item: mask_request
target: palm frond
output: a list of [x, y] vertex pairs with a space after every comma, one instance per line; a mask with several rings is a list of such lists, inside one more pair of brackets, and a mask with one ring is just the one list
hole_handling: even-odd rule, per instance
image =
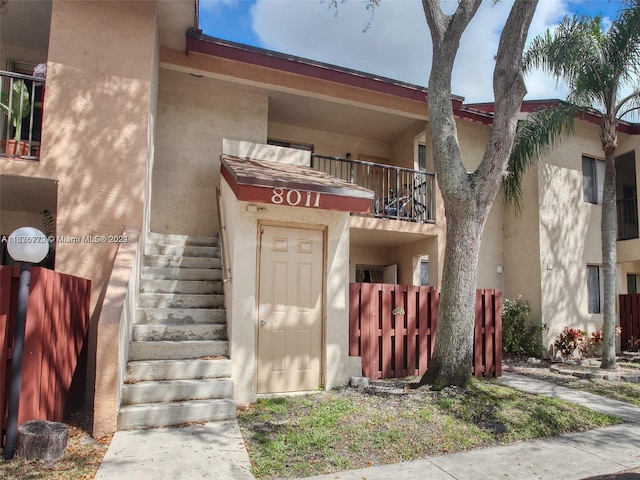
[[518, 213], [522, 207], [522, 177], [527, 168], [537, 162], [539, 156], [549, 148], [564, 135], [569, 133], [573, 130], [574, 118], [582, 110], [578, 105], [562, 102], [555, 106], [534, 112], [524, 121], [519, 125], [509, 161], [507, 174], [503, 182], [503, 191], [505, 204], [513, 206]]
[[556, 80], [563, 79], [571, 85], [583, 73], [585, 64], [597, 63], [601, 57], [598, 37], [593, 35], [593, 31], [598, 29], [592, 25], [600, 20], [581, 16], [575, 16], [571, 17], [565, 16], [554, 30], [548, 30], [534, 39], [523, 55], [523, 68], [526, 73], [538, 67], [551, 74]]
[[621, 119], [626, 115], [632, 112], [640, 111], [640, 89], [637, 89], [629, 95], [619, 101], [616, 107], [615, 114], [616, 118]]
[[611, 26], [606, 35], [606, 39], [605, 48], [607, 60], [607, 65], [611, 71], [611, 77], [618, 82], [633, 81], [638, 71], [638, 62], [640, 59], [640, 1], [629, 2], [627, 7], [620, 11], [617, 18], [612, 22]]

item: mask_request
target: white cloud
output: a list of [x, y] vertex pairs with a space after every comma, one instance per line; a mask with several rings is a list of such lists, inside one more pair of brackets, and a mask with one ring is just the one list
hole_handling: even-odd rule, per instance
[[[373, 14], [364, 7], [365, 3], [360, 0], [350, 0], [345, 3], [338, 2], [337, 12], [329, 8], [330, 0], [257, 0], [251, 10], [253, 30], [266, 48], [420, 85], [427, 85], [431, 60], [431, 39], [420, 0], [383, 0]], [[483, 3], [463, 36], [453, 74], [452, 93], [465, 97], [467, 102], [493, 101], [492, 81], [494, 61], [502, 28], [513, 2], [505, 0], [494, 5], [490, 0]], [[561, 17], [569, 12], [568, 0], [541, 0], [530, 29], [529, 39], [555, 25]], [[527, 77], [528, 98], [564, 98], [566, 89], [556, 89], [555, 81], [542, 72], [534, 72]], [[458, 2], [447, 0], [444, 7], [450, 13]]]
[[[386, 0], [371, 14], [359, 0], [353, 0], [339, 6], [337, 12], [330, 9], [328, 1], [312, 0], [295, 1], [287, 0], [272, 1], [258, 0], [252, 9], [253, 29], [266, 48], [289, 53], [321, 61], [414, 83], [425, 84], [427, 76], [426, 63], [430, 53], [426, 36], [427, 30], [420, 2]], [[370, 20], [369, 28], [363, 32]]]

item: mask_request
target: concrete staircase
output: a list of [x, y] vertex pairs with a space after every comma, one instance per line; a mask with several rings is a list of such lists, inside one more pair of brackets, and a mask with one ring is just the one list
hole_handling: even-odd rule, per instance
[[217, 237], [196, 237], [150, 233], [145, 248], [136, 316], [133, 328], [126, 379], [122, 392], [122, 404], [118, 418], [118, 426], [121, 430], [174, 425], [185, 423], [226, 419], [236, 416], [227, 339], [220, 255]]

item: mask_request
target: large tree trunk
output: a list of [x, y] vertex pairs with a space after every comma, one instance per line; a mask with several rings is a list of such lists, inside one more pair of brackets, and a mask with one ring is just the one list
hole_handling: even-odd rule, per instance
[[429, 364], [429, 368], [421, 380], [420, 384], [431, 384], [433, 389], [440, 389], [450, 385], [465, 385], [471, 377], [471, 370], [473, 349], [477, 266], [479, 255], [481, 233], [487, 217], [487, 210], [479, 213], [471, 202], [461, 202], [454, 207], [449, 207], [446, 236], [445, 263], [438, 312], [435, 349]]
[[615, 335], [616, 313], [616, 300], [617, 238], [616, 182], [616, 175], [615, 152], [617, 144], [616, 119], [612, 116], [603, 116], [602, 131], [602, 142], [605, 155], [605, 173], [602, 206], [601, 233], [602, 243], [603, 281], [603, 339], [601, 369], [616, 369]]
[[470, 380], [473, 354], [475, 293], [480, 242], [487, 216], [507, 169], [507, 164], [517, 125], [517, 115], [526, 92], [521, 70], [522, 53], [528, 29], [538, 0], [523, 0], [514, 3], [500, 39], [494, 72], [495, 111], [491, 133], [482, 161], [474, 173], [467, 172], [461, 158], [451, 97], [451, 75], [461, 36], [480, 5], [481, 0], [460, 0], [453, 16], [444, 15], [437, 0], [422, 0], [433, 43], [433, 57], [428, 94], [429, 115], [435, 168], [439, 187], [442, 193], [447, 221], [446, 245], [440, 301], [436, 331], [436, 345], [429, 366], [420, 383], [433, 385], [437, 389], [452, 385], [464, 385]]

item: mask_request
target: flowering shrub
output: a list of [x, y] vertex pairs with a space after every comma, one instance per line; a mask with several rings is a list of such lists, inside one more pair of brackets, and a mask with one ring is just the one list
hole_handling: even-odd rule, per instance
[[[603, 335], [604, 326], [602, 324], [599, 330], [591, 333], [589, 340], [589, 344], [594, 348], [598, 348], [602, 345], [604, 333]], [[619, 335], [621, 332], [621, 327], [616, 325], [615, 330], [615, 336]]]
[[577, 351], [583, 354], [586, 352], [586, 346], [585, 337], [587, 336], [587, 332], [565, 326], [563, 330], [559, 335], [554, 344], [556, 348], [558, 348], [563, 355], [571, 355]]

